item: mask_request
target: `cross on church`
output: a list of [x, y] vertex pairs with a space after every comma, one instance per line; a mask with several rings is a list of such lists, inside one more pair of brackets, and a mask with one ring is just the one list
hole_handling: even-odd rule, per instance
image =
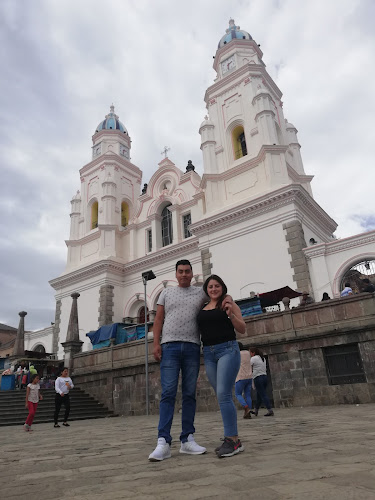
[[167, 157], [167, 153], [170, 149], [170, 147], [169, 149], [166, 145], [161, 153], [163, 156], [163, 153], [166, 159]]

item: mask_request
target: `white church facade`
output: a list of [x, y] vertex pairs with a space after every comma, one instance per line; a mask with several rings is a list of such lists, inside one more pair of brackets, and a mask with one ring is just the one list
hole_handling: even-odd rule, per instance
[[[251, 292], [262, 293], [286, 286], [301, 291], [307, 289], [318, 301], [324, 291], [332, 297], [338, 295], [342, 276], [356, 262], [375, 259], [375, 231], [341, 241], [334, 238], [336, 223], [314, 199], [310, 184], [313, 177], [305, 173], [296, 128], [284, 117], [281, 92], [266, 70], [258, 44], [231, 20], [225, 34], [220, 40], [213, 66], [218, 75], [205, 94], [207, 115], [199, 128], [203, 161], [203, 176], [198, 175], [190, 161], [187, 167], [176, 165], [168, 158], [162, 160], [147, 185], [142, 186], [142, 170], [131, 162], [131, 138], [112, 107], [93, 135], [92, 160], [80, 169], [80, 189], [71, 201], [71, 223], [66, 270], [50, 282], [56, 293], [56, 316], [53, 331], [49, 330], [47, 351], [63, 357], [61, 342], [65, 341], [72, 301], [71, 294], [78, 291], [79, 329], [84, 351], [91, 348], [86, 334], [102, 325], [141, 317], [144, 301], [141, 273], [152, 269], [157, 278], [148, 283], [147, 305], [150, 311], [155, 311], [158, 297], [164, 287], [175, 286], [175, 262], [180, 259], [189, 259], [193, 265], [194, 283], [199, 286], [210, 273], [220, 274], [234, 299], [248, 297]], [[35, 333], [26, 348], [32, 349], [32, 342], [39, 342]]]

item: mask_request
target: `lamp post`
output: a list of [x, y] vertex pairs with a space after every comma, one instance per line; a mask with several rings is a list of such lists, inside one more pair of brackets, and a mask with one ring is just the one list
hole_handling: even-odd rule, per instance
[[142, 279], [144, 287], [144, 293], [145, 325], [145, 368], [146, 390], [146, 415], [149, 415], [149, 385], [148, 364], [148, 328], [147, 315], [148, 317], [147, 310], [147, 281], [157, 278], [151, 269], [150, 271], [142, 272]]

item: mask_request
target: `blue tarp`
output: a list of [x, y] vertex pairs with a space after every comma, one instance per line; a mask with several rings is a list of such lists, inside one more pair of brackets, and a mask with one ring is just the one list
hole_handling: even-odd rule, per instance
[[123, 323], [115, 323], [111, 325], [105, 325], [101, 327], [96, 331], [93, 331], [86, 334], [90, 339], [94, 349], [110, 346], [110, 339], [115, 338], [115, 345], [141, 339], [145, 337], [145, 325], [136, 325], [128, 326]]
[[92, 344], [94, 345], [106, 340], [109, 340], [116, 337], [118, 323], [115, 323], [111, 325], [105, 325], [101, 327], [96, 331], [87, 333], [86, 335], [90, 338]]
[[238, 304], [240, 308], [242, 316], [245, 317], [253, 315], [262, 314], [262, 311], [261, 302], [259, 298], [254, 298], [256, 299], [250, 299], [247, 301], [243, 301], [242, 303]]

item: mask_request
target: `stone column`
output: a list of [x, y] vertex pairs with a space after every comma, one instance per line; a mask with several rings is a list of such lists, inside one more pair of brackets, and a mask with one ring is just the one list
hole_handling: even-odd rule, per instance
[[211, 274], [211, 270], [213, 266], [211, 262], [211, 254], [208, 248], [201, 250], [202, 267], [203, 279], [204, 282]]
[[285, 238], [288, 243], [288, 252], [291, 258], [290, 266], [294, 272], [293, 279], [297, 286], [297, 289], [301, 292], [305, 290], [309, 292], [312, 296], [312, 287], [308, 265], [306, 258], [302, 250], [307, 246], [305, 241], [303, 228], [301, 222], [297, 220], [294, 220], [283, 224], [283, 228], [285, 231]]
[[24, 319], [28, 312], [22, 311], [18, 313], [20, 317], [19, 326], [17, 332], [17, 334], [14, 346], [12, 356], [24, 356], [25, 352], [24, 345]]
[[61, 316], [61, 311], [62, 301], [57, 299], [56, 303], [55, 318], [55, 323], [53, 329], [52, 353], [57, 355], [58, 351], [59, 336], [60, 332]]
[[98, 308], [99, 315], [98, 319], [99, 327], [109, 324], [113, 324], [113, 318], [114, 314], [113, 310], [114, 304], [114, 285], [104, 285], [100, 287], [99, 294], [99, 310]]
[[76, 293], [71, 294], [72, 299], [72, 305], [70, 317], [68, 327], [66, 341], [60, 344], [64, 347], [64, 364], [71, 372], [73, 369], [73, 355], [81, 352], [83, 341], [80, 341], [79, 336], [78, 309], [77, 300], [81, 294], [74, 292]]

